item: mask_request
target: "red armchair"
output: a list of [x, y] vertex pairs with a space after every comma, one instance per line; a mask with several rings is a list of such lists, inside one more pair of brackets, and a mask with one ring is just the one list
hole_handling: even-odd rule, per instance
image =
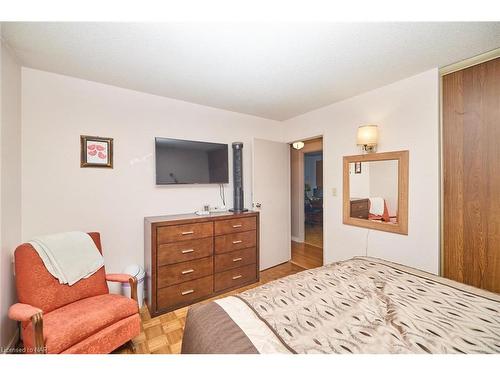
[[[104, 266], [91, 276], [71, 286], [62, 284], [48, 272], [37, 253], [30, 244], [24, 243], [15, 250], [16, 285], [19, 302], [9, 308], [9, 318], [21, 322], [23, 341], [26, 352], [31, 353], [108, 353], [129, 341], [140, 333], [140, 320], [137, 301], [137, 282], [135, 278], [125, 274], [112, 274], [106, 275]], [[119, 295], [110, 294], [106, 281], [130, 282], [132, 299]], [[100, 233], [89, 233], [101, 253]]]

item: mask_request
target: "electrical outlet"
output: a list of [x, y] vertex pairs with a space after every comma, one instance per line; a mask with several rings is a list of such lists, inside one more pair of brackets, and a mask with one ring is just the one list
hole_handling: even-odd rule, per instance
[[337, 195], [337, 189], [336, 188], [332, 188], [332, 196], [336, 197]]

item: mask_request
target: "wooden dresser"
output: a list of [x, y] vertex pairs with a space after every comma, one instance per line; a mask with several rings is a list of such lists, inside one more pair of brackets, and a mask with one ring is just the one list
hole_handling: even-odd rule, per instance
[[350, 217], [364, 219], [368, 219], [369, 215], [369, 202], [368, 198], [359, 199], [355, 198], [351, 198], [350, 203]]
[[147, 303], [151, 316], [156, 316], [196, 302], [259, 281], [259, 212], [247, 212], [242, 214], [224, 213], [199, 216], [192, 214], [149, 217], [145, 218], [145, 251], [146, 291]]

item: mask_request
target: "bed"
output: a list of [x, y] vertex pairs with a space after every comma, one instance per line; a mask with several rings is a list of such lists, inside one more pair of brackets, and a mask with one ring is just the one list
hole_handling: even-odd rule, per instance
[[182, 353], [262, 353], [487, 353], [500, 353], [500, 295], [471, 287], [408, 267], [375, 258], [357, 257], [352, 259], [301, 272], [254, 288], [234, 296], [227, 297], [208, 303], [191, 307], [188, 312], [182, 345]]

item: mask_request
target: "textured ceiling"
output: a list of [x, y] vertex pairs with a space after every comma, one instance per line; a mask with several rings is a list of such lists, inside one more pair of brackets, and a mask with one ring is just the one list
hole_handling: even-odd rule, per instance
[[500, 23], [297, 23], [293, 24], [169, 23], [2, 23], [3, 36], [25, 66], [210, 106], [277, 120], [283, 120], [435, 67], [442, 66], [500, 47]]

